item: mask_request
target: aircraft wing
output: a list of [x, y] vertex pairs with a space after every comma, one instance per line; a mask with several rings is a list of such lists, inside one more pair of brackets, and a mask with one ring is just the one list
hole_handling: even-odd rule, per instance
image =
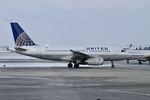
[[74, 61], [78, 60], [82, 61], [81, 62], [86, 60], [90, 58], [92, 58], [92, 57], [84, 53], [78, 51], [70, 50], [73, 54], [72, 58]]

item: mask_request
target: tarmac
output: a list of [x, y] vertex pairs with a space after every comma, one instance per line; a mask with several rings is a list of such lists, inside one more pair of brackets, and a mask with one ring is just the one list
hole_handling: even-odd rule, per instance
[[1, 67], [0, 72], [0, 100], [150, 100], [150, 65], [146, 64], [141, 65], [137, 64], [133, 63], [135, 64], [117, 64], [115, 69], [113, 69], [108, 66], [101, 66], [93, 67], [95, 66], [82, 67], [78, 69], [72, 68], [67, 68], [66, 66], [50, 67], [43, 67], [45, 66], [37, 67]]

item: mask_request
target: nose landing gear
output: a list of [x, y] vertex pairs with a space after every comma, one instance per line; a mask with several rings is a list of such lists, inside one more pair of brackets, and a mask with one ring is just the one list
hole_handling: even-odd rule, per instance
[[111, 61], [111, 67], [114, 68], [115, 68], [114, 61]]

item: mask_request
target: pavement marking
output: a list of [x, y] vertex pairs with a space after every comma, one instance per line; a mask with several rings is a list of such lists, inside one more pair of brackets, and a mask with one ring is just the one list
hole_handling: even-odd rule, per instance
[[106, 91], [115, 92], [121, 93], [132, 94], [139, 95], [146, 96], [150, 97], [150, 94], [143, 93], [137, 92], [126, 91], [118, 90], [108, 90]]

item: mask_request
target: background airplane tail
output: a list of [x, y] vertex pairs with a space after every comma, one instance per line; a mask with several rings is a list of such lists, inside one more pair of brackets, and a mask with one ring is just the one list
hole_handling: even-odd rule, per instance
[[21, 27], [19, 24], [15, 22], [11, 22], [10, 25], [11, 23], [12, 32], [14, 37], [15, 45], [18, 46], [32, 46], [36, 45], [26, 33]]

